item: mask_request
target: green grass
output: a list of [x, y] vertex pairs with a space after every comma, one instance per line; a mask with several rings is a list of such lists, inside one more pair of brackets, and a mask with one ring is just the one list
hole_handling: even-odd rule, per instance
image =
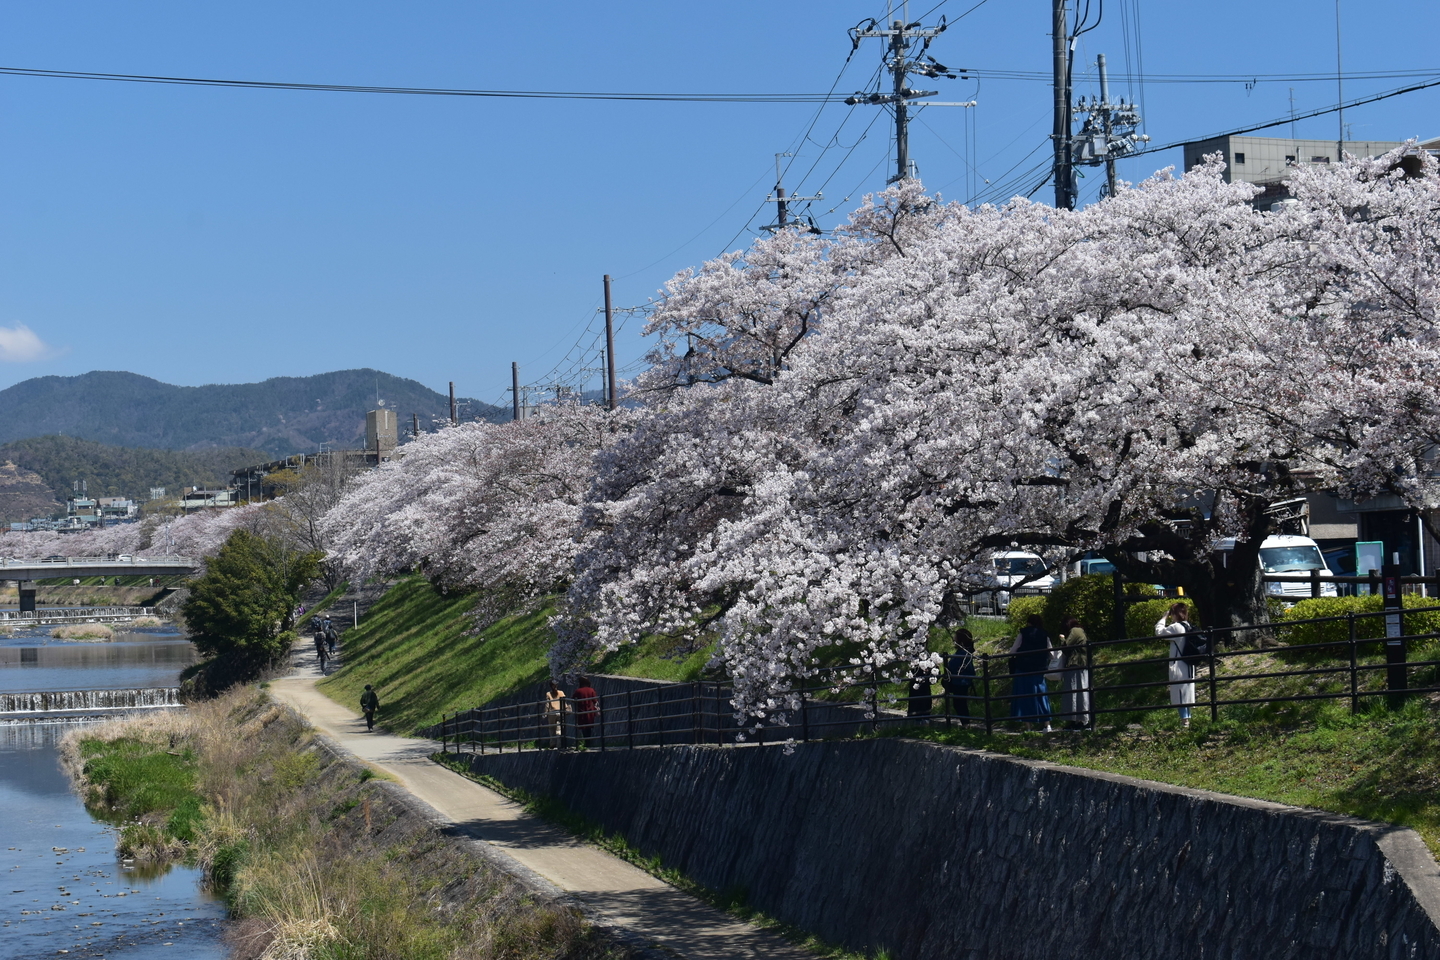
[[195, 757], [192, 751], [160, 751], [150, 744], [130, 737], [108, 741], [85, 740], [81, 749], [84, 776], [96, 788], [92, 794], [92, 808], [107, 820], [117, 821], [132, 820], [151, 813], [168, 813], [194, 797]]
[[1089, 733], [986, 734], [957, 728], [906, 729], [904, 735], [1196, 788], [1302, 806], [1414, 827], [1434, 853], [1440, 856], [1440, 721], [1432, 704], [1416, 696], [1401, 709], [1390, 712], [1380, 700], [1371, 701], [1366, 712], [1353, 716], [1343, 704], [1330, 703], [1313, 709], [1303, 726], [1270, 723], [1264, 712], [1225, 708], [1231, 715], [1216, 724], [1199, 715], [1185, 731], [1170, 710], [1150, 715], [1146, 723]]
[[[420, 575], [402, 579], [388, 590], [355, 627], [342, 635], [342, 668], [317, 685], [324, 694], [354, 710], [366, 683], [374, 685], [381, 700], [379, 722], [391, 731], [408, 734], [440, 721], [442, 714], [472, 708], [550, 675], [546, 655], [554, 639], [548, 622], [554, 611], [553, 605], [506, 617], [475, 635], [469, 613], [476, 601], [473, 592], [442, 594]], [[690, 653], [660, 639], [617, 650], [594, 667], [595, 672], [671, 681], [697, 680], [710, 654], [708, 648]]]

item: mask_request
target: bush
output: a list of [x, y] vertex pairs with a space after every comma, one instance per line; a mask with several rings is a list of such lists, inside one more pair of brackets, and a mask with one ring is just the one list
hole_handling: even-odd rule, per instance
[[[1093, 574], [1069, 579], [1056, 587], [1048, 596], [1043, 615], [1047, 631], [1058, 635], [1063, 620], [1069, 615], [1078, 619], [1092, 640], [1110, 639], [1114, 613], [1114, 582], [1112, 576], [1105, 574]], [[1152, 598], [1158, 595], [1150, 584], [1126, 583], [1124, 587], [1126, 596], [1136, 598]], [[1127, 636], [1136, 635], [1127, 628]]]
[[1126, 622], [1126, 632], [1128, 637], [1147, 637], [1153, 635], [1155, 625], [1174, 603], [1185, 602], [1190, 610], [1190, 622], [1197, 626], [1201, 625], [1197, 609], [1189, 599], [1177, 599], [1157, 598], [1131, 605], [1127, 611]]
[[1007, 609], [1007, 622], [1011, 629], [1012, 635], [1024, 627], [1029, 616], [1033, 614], [1044, 616], [1048, 600], [1046, 596], [1038, 595], [1036, 596], [1025, 596], [1012, 598]]
[[[1331, 617], [1345, 618], [1350, 614], [1356, 614], [1356, 638], [1363, 640], [1383, 639], [1386, 631], [1384, 616], [1375, 615], [1384, 610], [1383, 597], [1377, 594], [1362, 596], [1302, 599], [1284, 612], [1279, 619], [1282, 625], [1281, 638], [1287, 645], [1336, 644], [1328, 650], [1300, 651], [1297, 655], [1309, 653], [1322, 657], [1348, 654], [1349, 624], [1346, 618], [1317, 623], [1294, 623], [1298, 621]], [[1440, 610], [1405, 615], [1402, 625], [1406, 634], [1440, 633]], [[1440, 605], [1436, 599], [1407, 594], [1402, 597], [1403, 609]]]

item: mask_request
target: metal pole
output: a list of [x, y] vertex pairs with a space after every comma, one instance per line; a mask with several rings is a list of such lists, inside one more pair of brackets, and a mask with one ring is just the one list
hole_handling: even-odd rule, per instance
[[412, 413], [412, 438], [418, 438], [419, 431], [418, 422], [418, 414]]
[[352, 625], [358, 627], [360, 622], [358, 615], [358, 601], [352, 601]]
[[452, 380], [449, 384], [449, 416], [452, 426], [458, 424], [454, 383]]
[[518, 366], [518, 362], [512, 362], [512, 421], [518, 421], [521, 417], [520, 392]]
[[897, 172], [895, 178], [897, 183], [909, 177], [908, 137], [908, 106], [906, 96], [906, 47], [905, 38], [907, 24], [902, 20], [895, 20], [891, 25], [893, 31], [892, 42], [892, 60], [894, 103], [896, 130], [896, 152]]
[[611, 277], [607, 273], [604, 277], [604, 296], [606, 351], [605, 365], [607, 373], [607, 392], [606, 401], [607, 409], [614, 410], [616, 406], [616, 378], [614, 353], [613, 314], [611, 291]]
[[1112, 129], [1111, 125], [1112, 111], [1109, 98], [1107, 64], [1105, 54], [1098, 54], [1097, 63], [1101, 95], [1102, 127], [1105, 139], [1105, 165], [1106, 169], [1107, 197], [1114, 197], [1116, 190], [1115, 163], [1109, 152], [1109, 146]]
[[1351, 707], [1352, 714], [1359, 713], [1358, 690], [1357, 633], [1355, 613], [1351, 612], [1347, 615], [1350, 671], [1350, 685]]
[[1053, 144], [1054, 151], [1053, 170], [1056, 209], [1073, 209], [1074, 203], [1070, 190], [1071, 172], [1070, 148], [1071, 130], [1071, 107], [1070, 102], [1067, 0], [1052, 0]]
[[988, 736], [993, 733], [989, 672], [989, 654], [981, 654], [981, 658], [985, 731]]
[[1208, 659], [1209, 675], [1208, 681], [1212, 722], [1218, 722], [1217, 683], [1216, 676], [1216, 662], [1213, 635], [1206, 631], [1206, 648], [1210, 655]]
[[626, 729], [627, 747], [633, 749], [634, 745], [633, 734], [633, 726], [634, 722], [633, 711], [633, 690], [630, 688], [626, 688]]

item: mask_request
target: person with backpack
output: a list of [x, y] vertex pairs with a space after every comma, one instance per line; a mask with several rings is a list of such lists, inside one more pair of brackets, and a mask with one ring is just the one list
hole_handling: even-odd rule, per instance
[[324, 622], [324, 633], [328, 649], [332, 658], [333, 658], [336, 652], [338, 644], [338, 633], [332, 622], [327, 618]]
[[375, 715], [378, 711], [380, 704], [377, 694], [371, 684], [366, 684], [360, 698], [360, 704], [367, 726], [367, 731], [373, 731], [374, 727]]
[[317, 630], [314, 637], [314, 644], [320, 669], [324, 672], [327, 658], [327, 648], [325, 642], [324, 634]]
[[1059, 648], [1063, 657], [1061, 717], [1067, 729], [1083, 729], [1090, 724], [1090, 673], [1086, 665], [1086, 648], [1089, 639], [1079, 620], [1072, 616], [1062, 620]]
[[945, 673], [942, 685], [948, 700], [950, 714], [960, 719], [961, 725], [967, 725], [970, 718], [969, 704], [976, 674], [974, 656], [974, 638], [969, 630], [962, 628], [956, 631], [954, 636], [955, 652], [945, 659]]
[[1189, 728], [1195, 698], [1194, 666], [1186, 657], [1186, 639], [1192, 628], [1190, 623], [1188, 606], [1182, 602], [1177, 602], [1168, 609], [1166, 615], [1155, 624], [1155, 634], [1168, 640], [1168, 674], [1171, 704], [1177, 707], [1183, 728]]
[[1027, 619], [1027, 624], [1018, 634], [1010, 650], [1010, 671], [1012, 678], [1011, 718], [1021, 720], [1027, 730], [1042, 723], [1045, 732], [1051, 732], [1050, 711], [1045, 674], [1050, 663], [1051, 641], [1039, 615], [1032, 614]]

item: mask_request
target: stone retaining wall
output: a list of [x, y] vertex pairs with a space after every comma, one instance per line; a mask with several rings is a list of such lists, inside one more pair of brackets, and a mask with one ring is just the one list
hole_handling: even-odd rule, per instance
[[1279, 805], [922, 742], [891, 739], [797, 745], [791, 755], [776, 747], [676, 746], [605, 752], [541, 752], [474, 757], [474, 770], [535, 794], [551, 797], [713, 890], [744, 890], [750, 906], [857, 952], [887, 950], [895, 960], [1215, 960], [1250, 958], [1440, 958], [1440, 870], [1414, 831]]

